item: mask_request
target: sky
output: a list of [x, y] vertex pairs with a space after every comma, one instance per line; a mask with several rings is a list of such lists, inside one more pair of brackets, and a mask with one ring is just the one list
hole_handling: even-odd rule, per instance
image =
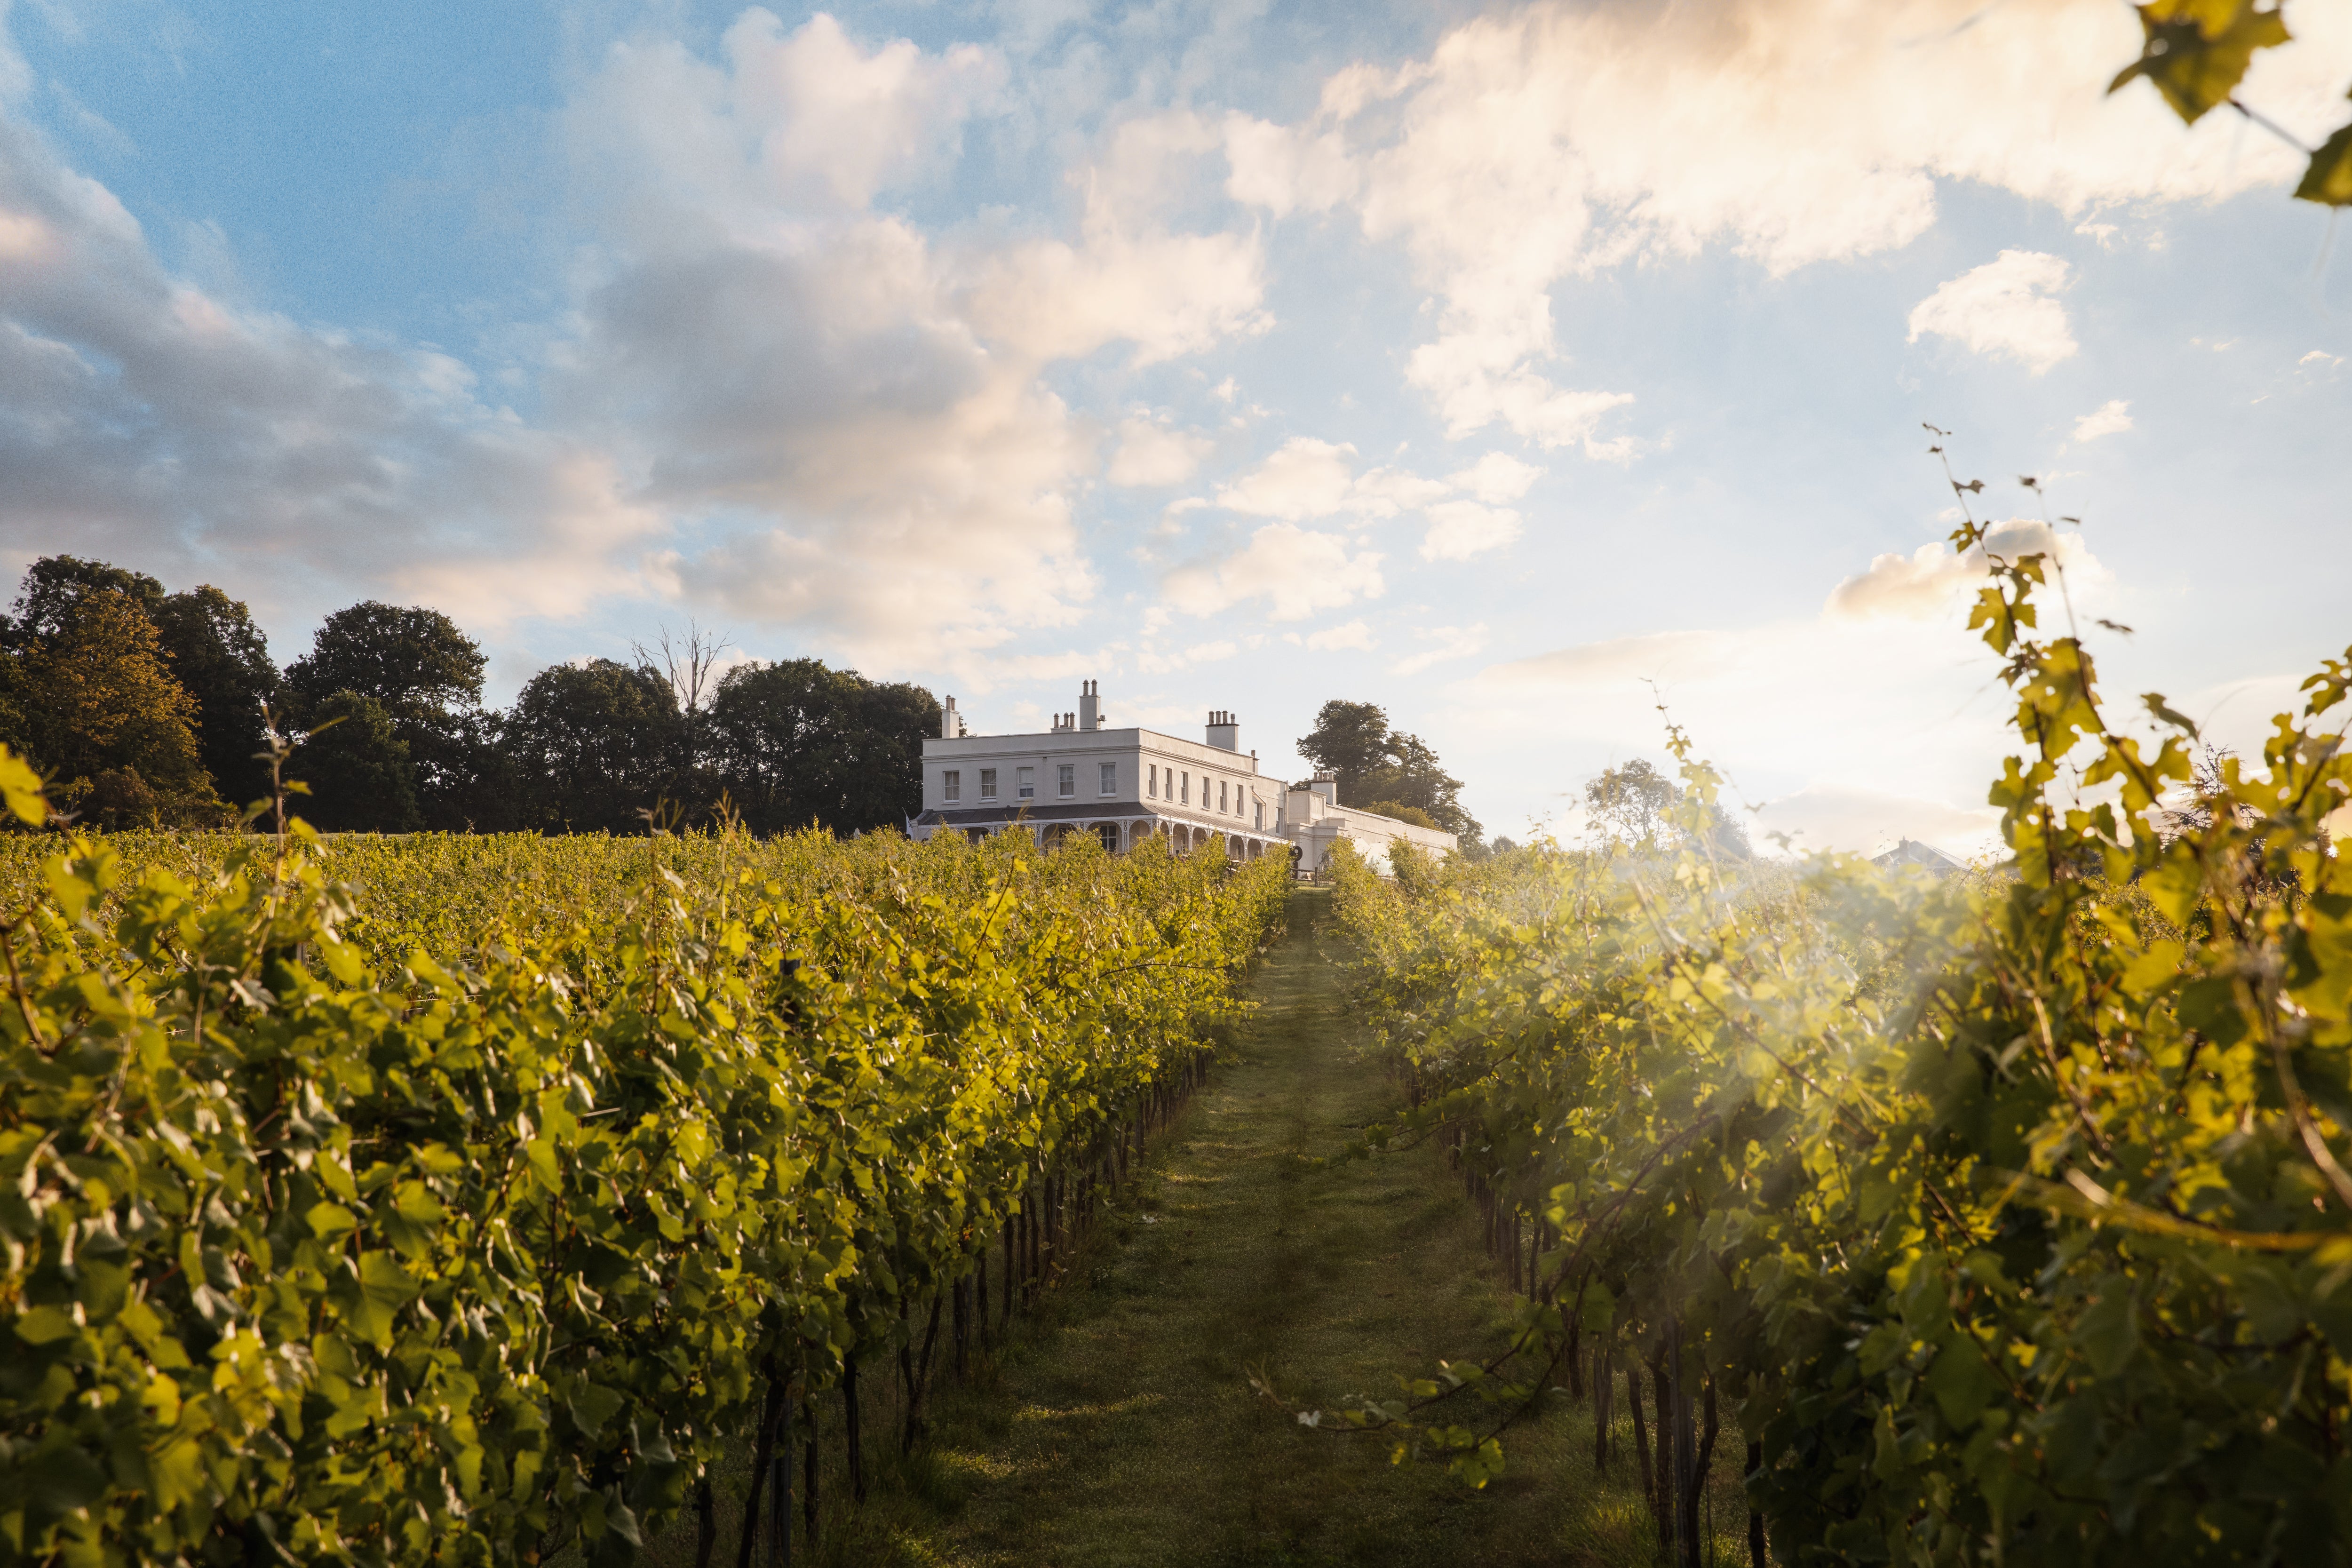
[[[1964, 606], [1983, 569], [1943, 543], [1956, 519], [1929, 424], [2010, 545], [2054, 552], [2076, 616], [2119, 712], [2160, 689], [2223, 743], [2251, 747], [2306, 672], [2352, 641], [2352, 269], [2326, 210], [2288, 199], [2301, 158], [2227, 110], [2184, 128], [2143, 83], [2106, 96], [2140, 29], [2116, 0], [1615, 0], [1524, 5], [935, 0], [808, 10], [666, 3], [472, 5], [0, 0], [0, 570], [69, 551], [247, 599], [288, 661], [331, 609], [368, 597], [441, 608], [483, 643], [498, 703], [541, 668], [700, 624], [738, 660], [813, 657], [954, 695], [974, 732], [1041, 729], [1097, 679], [1109, 721], [1188, 734], [1229, 708], [1269, 774], [1302, 776], [1295, 747], [1327, 699], [1374, 701], [1437, 750], [1490, 835], [1574, 830], [1582, 784], [1636, 756], [1664, 763], [1667, 722], [1728, 773], [1756, 831], [1810, 847], [1988, 847], [2006, 702]], [[2352, 72], [2352, 0], [2288, 0], [2295, 43], [2259, 58], [2241, 97], [2308, 144], [2343, 122]]]

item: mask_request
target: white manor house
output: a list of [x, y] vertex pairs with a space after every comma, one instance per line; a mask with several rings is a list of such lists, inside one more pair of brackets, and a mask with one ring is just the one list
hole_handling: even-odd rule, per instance
[[1094, 834], [1112, 852], [1132, 848], [1152, 835], [1165, 836], [1179, 852], [1191, 852], [1222, 835], [1228, 854], [1240, 859], [1297, 850], [1299, 870], [1319, 871], [1335, 843], [1346, 838], [1382, 873], [1389, 871], [1388, 847], [1400, 839], [1440, 855], [1457, 847], [1457, 836], [1339, 805], [1331, 779], [1318, 776], [1307, 789], [1291, 789], [1260, 775], [1255, 753], [1241, 752], [1235, 714], [1212, 710], [1201, 741], [1105, 724], [1097, 681], [1085, 681], [1076, 710], [1057, 717], [1050, 731], [986, 736], [967, 734], [951, 695], [942, 704], [940, 737], [923, 742], [923, 810], [907, 824], [909, 836], [924, 839], [940, 831], [961, 832], [975, 839], [1007, 831], [1030, 832], [1043, 844], [1074, 832]]

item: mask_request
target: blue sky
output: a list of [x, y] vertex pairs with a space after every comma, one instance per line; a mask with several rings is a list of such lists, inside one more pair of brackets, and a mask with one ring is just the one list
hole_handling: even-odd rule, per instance
[[[2078, 611], [2138, 628], [2093, 637], [2116, 698], [2162, 688], [2242, 745], [2317, 659], [2352, 640], [2345, 486], [2352, 285], [2323, 211], [2287, 200], [2297, 160], [2231, 115], [2184, 130], [2142, 89], [2101, 95], [2138, 37], [2126, 6], [1782, 0], [1472, 6], [887, 5], [817, 12], [701, 5], [214, 5], [22, 1], [0, 6], [0, 552], [90, 553], [248, 598], [286, 659], [329, 610], [363, 596], [437, 605], [485, 642], [500, 700], [537, 668], [699, 619], [749, 658], [810, 655], [955, 692], [976, 729], [1029, 727], [1098, 678], [1112, 718], [1187, 731], [1223, 706], [1278, 774], [1326, 698], [1378, 700], [1454, 765], [1490, 833], [1572, 826], [1575, 791], [1610, 763], [1661, 753], [1661, 699], [1775, 831], [1859, 849], [1909, 833], [1966, 850], [1981, 843], [2001, 709], [1987, 657], [1958, 629], [1970, 566], [1937, 553], [1949, 504], [1920, 425], [1937, 424], [2015, 540], [2057, 549]], [[2338, 123], [2352, 70], [2352, 0], [2293, 0], [2296, 43], [2262, 59], [2244, 94], [2310, 142]], [[2044, 538], [2028, 472], [2083, 526]]]

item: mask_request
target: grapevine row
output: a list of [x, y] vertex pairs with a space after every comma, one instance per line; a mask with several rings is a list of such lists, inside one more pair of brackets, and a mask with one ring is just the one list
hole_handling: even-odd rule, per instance
[[2138, 735], [2106, 712], [2082, 642], [2036, 635], [2042, 560], [1999, 561], [1970, 621], [2002, 657], [2021, 746], [1992, 789], [2012, 858], [2003, 867], [1941, 881], [1838, 856], [1780, 864], [1729, 858], [1709, 835], [1720, 780], [1675, 736], [1685, 795], [1666, 833], [1642, 845], [1521, 852], [1483, 867], [1410, 867], [1391, 883], [1349, 867], [1336, 897], [1358, 951], [1357, 997], [1403, 1073], [1412, 1107], [1368, 1145], [1438, 1139], [1467, 1184], [1523, 1311], [1509, 1352], [1306, 1421], [1391, 1433], [1481, 1482], [1502, 1467], [1507, 1425], [1558, 1389], [1601, 1406], [1596, 1459], [1605, 1466], [1622, 1387], [1662, 1549], [1686, 1564], [1702, 1556], [1696, 1495], [1724, 1423], [1745, 1442], [1755, 1560], [2044, 1564], [2352, 1562], [2352, 881], [2325, 827], [2352, 793], [2340, 728], [2352, 658], [2327, 660], [2253, 762], [2219, 754], [2197, 770], [2195, 726], [2152, 697]]
[[[6, 912], [0, 1024], [0, 1562], [526, 1562], [577, 1535], [594, 1561], [624, 1561], [667, 1520], [694, 1510], [710, 1546], [712, 1466], [750, 1434], [772, 1531], [785, 1522], [784, 1454], [811, 1438], [820, 1394], [842, 1394], [852, 1484], [863, 1487], [855, 1380], [895, 1358], [912, 1442], [943, 1331], [952, 1365], [1038, 1285], [1131, 1158], [1143, 1128], [1196, 1080], [1240, 975], [1279, 918], [1284, 868], [1074, 847], [1056, 854], [897, 839], [559, 844], [528, 878], [535, 851], [509, 840], [502, 881], [452, 880], [479, 845], [322, 843], [297, 823], [281, 840], [183, 847], [183, 865], [131, 870], [110, 844], [77, 840]], [[424, 890], [438, 880], [446, 902], [484, 911], [463, 942]], [[20, 764], [0, 760], [14, 806], [38, 816]]]

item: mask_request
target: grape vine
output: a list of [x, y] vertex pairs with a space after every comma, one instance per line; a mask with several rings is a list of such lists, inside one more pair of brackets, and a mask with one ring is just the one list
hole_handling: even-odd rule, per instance
[[[2000, 657], [2020, 746], [1990, 789], [2011, 858], [2002, 867], [1941, 880], [1838, 856], [1783, 863], [1732, 858], [1714, 839], [1720, 777], [1675, 732], [1682, 796], [1660, 832], [1641, 844], [1573, 851], [1555, 846], [1386, 880], [1345, 866], [1336, 898], [1360, 954], [1354, 984], [1413, 1101], [1364, 1149], [1437, 1139], [1476, 1198], [1523, 1309], [1508, 1349], [1342, 1409], [1300, 1412], [1310, 1426], [1386, 1433], [1481, 1484], [1503, 1467], [1508, 1426], [1556, 1391], [1633, 1399], [1637, 1456], [1664, 1545], [1697, 1563], [1696, 1488], [1725, 1421], [1744, 1439], [1759, 1565], [1768, 1534], [1783, 1560], [2025, 1564], [2352, 1561], [2352, 883], [2324, 825], [2352, 795], [2340, 728], [2352, 657], [2326, 660], [2254, 759], [2196, 767], [2197, 727], [2151, 694], [2141, 735], [2110, 717], [2083, 640], [2040, 627], [2050, 560], [1991, 558], [1969, 622]], [[1956, 551], [1982, 552], [1988, 530], [1970, 518], [1951, 537]], [[1655, 1399], [1655, 1426], [1640, 1421], [1643, 1373]]]
[[[992, 1243], [999, 1317], [1053, 1272], [1054, 1254], [1126, 1168], [1140, 1130], [1190, 1084], [1287, 890], [1282, 864], [1143, 852], [1114, 859], [1086, 841], [1055, 854], [877, 836], [859, 840], [322, 841], [298, 823], [276, 839], [178, 841], [175, 864], [132, 870], [121, 846], [85, 837], [10, 888], [0, 1020], [0, 1563], [272, 1561], [523, 1563], [576, 1535], [595, 1562], [623, 1562], [665, 1521], [691, 1507], [709, 1531], [709, 1470], [731, 1441], [756, 1439], [755, 1487], [785, 1488], [789, 1446], [812, 1440], [820, 1394], [843, 1390], [854, 1478], [857, 1370], [895, 1354], [908, 1389], [902, 1441], [914, 1441], [944, 1313], [952, 1355], [989, 1330]], [[29, 822], [45, 810], [28, 770], [5, 758], [0, 785]]]

